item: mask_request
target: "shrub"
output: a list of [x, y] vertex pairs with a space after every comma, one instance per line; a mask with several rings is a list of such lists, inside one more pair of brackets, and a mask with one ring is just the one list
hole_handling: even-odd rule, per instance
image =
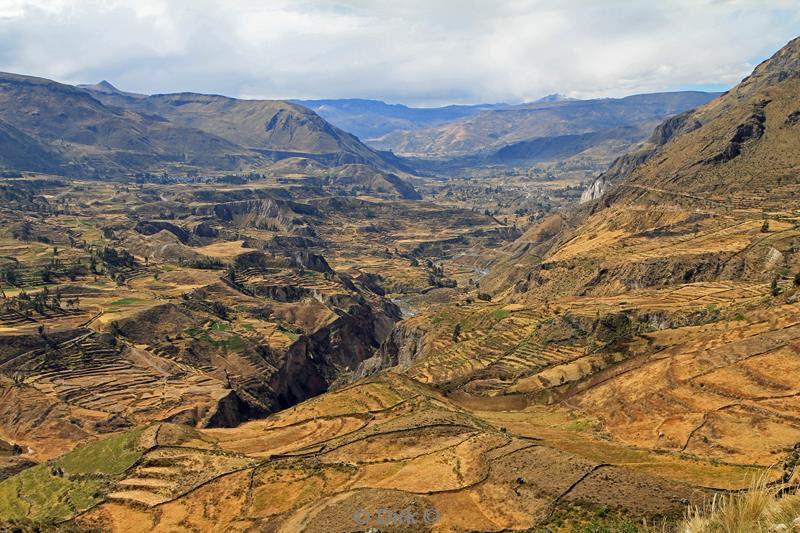
[[229, 317], [229, 309], [225, 305], [217, 301], [211, 302], [211, 308], [213, 313], [224, 320], [227, 320]]
[[484, 301], [491, 301], [491, 296], [487, 293], [478, 293], [477, 296], [478, 299]]
[[208, 257], [197, 259], [188, 262], [188, 266], [192, 268], [201, 269], [206, 269], [210, 270], [221, 269], [225, 267], [225, 264], [220, 260], [216, 258]]

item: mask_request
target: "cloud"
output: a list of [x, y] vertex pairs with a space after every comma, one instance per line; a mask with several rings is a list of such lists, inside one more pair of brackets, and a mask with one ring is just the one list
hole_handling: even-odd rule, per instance
[[266, 0], [136, 0], [0, 0], [0, 69], [73, 83], [85, 83], [107, 79], [124, 90], [149, 93], [191, 91], [255, 98], [322, 98], [365, 97], [419, 105], [530, 100], [554, 92], [585, 98], [694, 87], [731, 86], [750, 72], [755, 65], [787, 42], [800, 25], [800, 12], [791, 1], [707, 0], [666, 0], [657, 3], [634, 0], [507, 0]]

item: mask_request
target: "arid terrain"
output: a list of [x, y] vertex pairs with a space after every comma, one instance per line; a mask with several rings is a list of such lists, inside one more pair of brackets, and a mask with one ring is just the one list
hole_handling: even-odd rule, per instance
[[[800, 157], [800, 40], [795, 39], [727, 93], [670, 93], [604, 100], [540, 102], [524, 106], [417, 113], [394, 109], [399, 124], [420, 126], [411, 132], [373, 124], [390, 111], [374, 104], [362, 127], [386, 132], [377, 146], [429, 157], [427, 166], [372, 148], [298, 103], [183, 93], [151, 96], [124, 92], [109, 84], [74, 86], [16, 74], [0, 74], [0, 514], [0, 531], [205, 531], [344, 532], [647, 531], [648, 524], [670, 531], [692, 506], [744, 490], [767, 469], [769, 486], [792, 493], [800, 443]], [[461, 160], [463, 171], [436, 172], [436, 158], [493, 153], [505, 149], [515, 166], [494, 166], [491, 159]], [[491, 143], [482, 137], [493, 124], [509, 134]], [[356, 121], [342, 106], [337, 117]]]

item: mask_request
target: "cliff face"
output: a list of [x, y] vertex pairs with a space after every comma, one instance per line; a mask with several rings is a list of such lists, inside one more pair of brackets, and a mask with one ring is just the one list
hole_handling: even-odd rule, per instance
[[424, 338], [428, 331], [417, 325], [413, 325], [407, 322], [398, 322], [385, 339], [376, 353], [359, 364], [354, 371], [337, 382], [336, 386], [341, 386], [389, 368], [396, 368], [401, 370], [410, 366], [424, 350]]

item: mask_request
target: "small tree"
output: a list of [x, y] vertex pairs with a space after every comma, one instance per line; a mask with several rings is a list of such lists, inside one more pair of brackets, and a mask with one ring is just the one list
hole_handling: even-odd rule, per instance
[[781, 290], [778, 284], [778, 277], [779, 276], [775, 275], [772, 280], [771, 285], [771, 294], [774, 296], [778, 296], [781, 292]]
[[461, 330], [461, 324], [457, 323], [454, 328], [452, 336], [452, 341], [455, 342], [453, 343], [458, 342], [460, 336]]
[[762, 233], [766, 233], [769, 232], [769, 221], [765, 219], [762, 225], [761, 230]]

